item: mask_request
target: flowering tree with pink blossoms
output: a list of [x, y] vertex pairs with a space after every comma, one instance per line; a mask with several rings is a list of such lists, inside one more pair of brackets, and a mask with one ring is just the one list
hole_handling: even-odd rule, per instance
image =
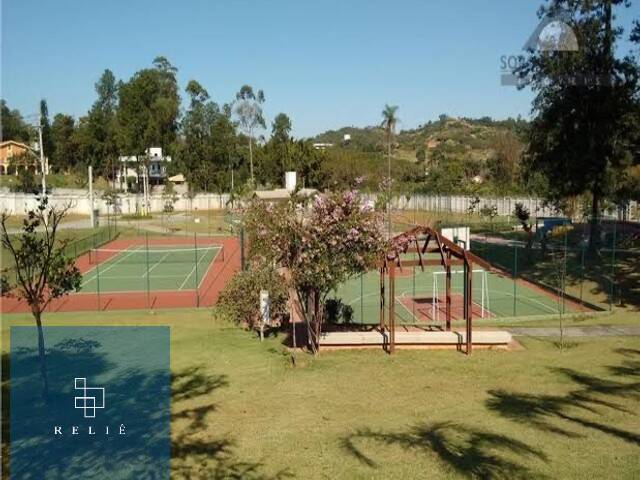
[[249, 205], [245, 213], [245, 222], [250, 244], [250, 255], [285, 268], [292, 288], [296, 293], [301, 312], [307, 328], [310, 347], [316, 353], [324, 316], [323, 307], [329, 293], [351, 277], [367, 271], [376, 266], [382, 257], [386, 246], [382, 233], [382, 217], [365, 202], [355, 189], [344, 192], [318, 194], [313, 200], [304, 200], [294, 197], [290, 201], [276, 205], [255, 200]]

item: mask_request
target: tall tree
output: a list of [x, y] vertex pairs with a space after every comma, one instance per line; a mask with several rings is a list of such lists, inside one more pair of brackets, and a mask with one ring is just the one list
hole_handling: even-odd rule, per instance
[[30, 141], [32, 133], [30, 127], [25, 123], [18, 109], [10, 109], [5, 100], [1, 98], [0, 103], [0, 141], [13, 140], [26, 143]]
[[290, 138], [290, 134], [292, 127], [291, 121], [289, 117], [284, 113], [279, 113], [274, 119], [272, 123], [272, 139], [278, 142], [283, 143], [288, 142]]
[[125, 155], [144, 155], [146, 149], [152, 146], [157, 146], [167, 149], [175, 141], [178, 128], [178, 119], [180, 99], [178, 93], [176, 74], [177, 70], [163, 57], [157, 57], [154, 61], [154, 68], [143, 69], [135, 73], [129, 81], [120, 85], [117, 116], [121, 153]]
[[110, 115], [114, 114], [117, 106], [118, 96], [118, 86], [117, 81], [112, 71], [108, 69], [105, 69], [100, 78], [94, 87], [98, 97], [97, 101], [94, 104], [94, 108], [101, 110], [105, 114]]
[[110, 70], [106, 69], [94, 86], [97, 98], [86, 116], [80, 119], [76, 134], [75, 142], [78, 146], [82, 163], [93, 166], [97, 174], [114, 177], [118, 155], [116, 114], [118, 98], [118, 84], [114, 75]]
[[270, 139], [260, 151], [260, 160], [258, 168], [261, 181], [275, 185], [281, 185], [285, 172], [296, 168], [294, 157], [295, 143], [290, 136], [292, 126], [289, 118], [285, 113], [280, 113], [274, 119], [271, 125], [272, 130]]
[[218, 110], [217, 105], [208, 103], [209, 95], [205, 88], [201, 86], [196, 80], [190, 80], [185, 90], [189, 96], [190, 100], [190, 105], [188, 110], [185, 115], [182, 127], [187, 150], [190, 157], [191, 163], [197, 164], [205, 160], [207, 156], [208, 139], [210, 135], [212, 116], [211, 114]]
[[43, 382], [43, 396], [46, 402], [48, 394], [48, 384], [42, 316], [50, 302], [80, 288], [81, 275], [75, 264], [74, 260], [66, 255], [65, 248], [70, 240], [60, 240], [57, 235], [59, 226], [70, 207], [56, 208], [49, 205], [46, 197], [42, 197], [37, 208], [28, 212], [24, 220], [21, 232], [17, 234], [10, 234], [7, 226], [8, 214], [3, 212], [0, 218], [0, 239], [2, 246], [13, 262], [15, 279], [10, 278], [6, 270], [2, 272], [2, 296], [14, 296], [25, 301], [29, 307], [36, 323], [38, 334], [38, 349], [41, 374]]
[[501, 130], [494, 135], [493, 144], [494, 156], [487, 161], [487, 165], [491, 176], [494, 183], [506, 187], [513, 187], [517, 180], [519, 164], [523, 149], [523, 144], [511, 130]]
[[266, 123], [263, 114], [262, 106], [265, 101], [265, 97], [262, 89], [255, 92], [251, 86], [244, 84], [236, 95], [236, 101], [234, 110], [239, 122], [240, 126], [244, 133], [248, 137], [249, 147], [250, 175], [251, 183], [254, 184], [254, 173], [253, 150], [254, 133], [257, 128], [266, 128]]
[[77, 149], [75, 131], [75, 122], [72, 116], [59, 113], [55, 115], [51, 128], [51, 137], [56, 146], [54, 151], [51, 156], [51, 167], [54, 171], [63, 172], [68, 171], [76, 166], [77, 162]]
[[563, 29], [570, 28], [577, 41], [578, 49], [548, 48], [530, 51], [516, 73], [531, 86], [536, 95], [533, 104], [534, 121], [531, 128], [526, 163], [527, 177], [541, 172], [547, 179], [549, 199], [559, 202], [568, 197], [587, 193], [591, 195], [591, 225], [589, 243], [591, 252], [597, 247], [599, 219], [602, 201], [613, 193], [616, 176], [628, 166], [632, 157], [633, 138], [637, 133], [638, 120], [634, 97], [638, 89], [638, 69], [632, 57], [615, 58], [616, 42], [623, 30], [614, 25], [613, 7], [629, 6], [625, 0], [548, 0], [539, 11], [540, 18], [556, 19], [565, 18]]
[[46, 100], [42, 99], [40, 102], [40, 127], [42, 130], [42, 146], [45, 156], [51, 158], [54, 154], [55, 145], [52, 139], [51, 134], [51, 128], [50, 121], [48, 115], [48, 106]]
[[391, 156], [393, 139], [398, 121], [397, 115], [398, 107], [385, 104], [382, 114], [383, 120], [381, 125], [385, 132], [385, 137], [387, 146], [388, 168], [388, 178], [391, 179]]
[[387, 189], [386, 193], [388, 201], [387, 210], [388, 208], [388, 218], [389, 234], [391, 234], [391, 207], [390, 203], [391, 195], [391, 162], [393, 138], [395, 134], [395, 130], [398, 120], [397, 116], [398, 106], [393, 106], [385, 104], [382, 114], [383, 120], [381, 125], [385, 131], [385, 133], [387, 148], [388, 174], [386, 183]]
[[190, 99], [189, 107], [184, 116], [182, 123], [182, 141], [177, 155], [178, 163], [175, 168], [184, 171], [188, 181], [195, 190], [201, 190], [210, 191], [211, 188], [227, 190], [231, 187], [227, 179], [230, 160], [235, 154], [235, 129], [231, 120], [231, 111], [228, 105], [221, 106], [209, 99], [209, 95], [205, 88], [196, 81], [191, 79], [185, 89]]

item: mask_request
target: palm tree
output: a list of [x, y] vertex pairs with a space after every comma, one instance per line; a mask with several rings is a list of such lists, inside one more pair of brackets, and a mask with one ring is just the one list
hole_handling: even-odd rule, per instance
[[396, 124], [399, 120], [396, 114], [398, 110], [398, 106], [385, 104], [382, 114], [383, 120], [381, 125], [384, 129], [386, 134], [387, 147], [388, 165], [387, 191], [389, 234], [391, 236], [391, 213], [390, 209], [391, 199], [391, 154], [393, 137], [395, 133]]

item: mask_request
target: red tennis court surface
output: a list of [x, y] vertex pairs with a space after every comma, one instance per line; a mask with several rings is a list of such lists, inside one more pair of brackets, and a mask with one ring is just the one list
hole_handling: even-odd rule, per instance
[[[432, 296], [419, 297], [401, 296], [395, 298], [404, 309], [396, 309], [396, 314], [402, 323], [412, 323], [413, 320], [418, 323], [436, 321], [444, 322], [446, 318], [446, 300], [444, 295], [439, 296], [435, 305]], [[464, 317], [464, 298], [462, 294], [453, 293], [451, 296], [451, 316], [452, 320], [462, 320]], [[493, 315], [486, 308], [483, 310], [482, 306], [474, 302], [472, 305], [472, 314], [473, 318], [489, 318]]]
[[[52, 301], [46, 311], [61, 312], [101, 310], [151, 309], [200, 307], [210, 307], [216, 302], [220, 292], [226, 284], [240, 268], [240, 246], [236, 237], [197, 237], [198, 247], [221, 246], [224, 252], [224, 261], [212, 262], [200, 282], [198, 289], [178, 291], [151, 291], [85, 293], [81, 291]], [[132, 239], [117, 239], [100, 247], [106, 249], [123, 250], [138, 246], [145, 246], [147, 241], [144, 237]], [[148, 246], [177, 245], [193, 246], [195, 239], [187, 237], [148, 238]], [[30, 312], [27, 304], [14, 298], [2, 297], [0, 301], [2, 313]], [[94, 268], [87, 253], [77, 258], [76, 265], [84, 275]]]

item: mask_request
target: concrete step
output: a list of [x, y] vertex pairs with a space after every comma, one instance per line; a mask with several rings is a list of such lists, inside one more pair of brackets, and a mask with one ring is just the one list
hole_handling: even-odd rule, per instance
[[[461, 345], [466, 343], [466, 332], [436, 331], [434, 332], [396, 332], [395, 339], [396, 345]], [[324, 332], [320, 340], [320, 346], [378, 345], [389, 344], [388, 333], [383, 334], [378, 331], [369, 331], [367, 332]], [[512, 335], [505, 331], [491, 331], [484, 330], [473, 332], [472, 341], [474, 345], [506, 345], [512, 341]]]

